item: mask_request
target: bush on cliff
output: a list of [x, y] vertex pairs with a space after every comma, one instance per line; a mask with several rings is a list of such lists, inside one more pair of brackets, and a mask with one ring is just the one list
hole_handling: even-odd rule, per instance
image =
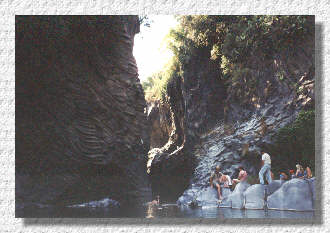
[[[169, 33], [167, 40], [169, 48], [174, 52], [174, 66], [165, 66], [160, 79], [158, 75], [153, 76], [154, 82], [147, 81], [144, 85], [146, 92], [150, 93], [149, 96], [159, 99], [165, 91], [168, 80], [177, 75], [182, 75], [182, 67], [189, 62], [195, 49], [206, 49], [209, 53], [210, 59], [219, 64], [219, 70], [221, 70], [219, 78], [225, 80], [227, 84], [228, 90], [238, 101], [254, 96], [255, 90], [258, 83], [258, 78], [252, 72], [257, 68], [248, 62], [252, 60], [260, 61], [260, 64], [268, 65], [267, 61], [271, 61], [274, 55], [286, 49], [294, 48], [298, 42], [306, 37], [314, 35], [314, 22], [313, 17], [309, 16], [214, 16], [200, 15], [190, 16], [178, 16], [177, 18], [180, 23], [179, 27]], [[284, 79], [285, 75], [280, 77]]]
[[272, 167], [273, 172], [277, 175], [279, 171], [294, 169], [296, 164], [301, 164], [304, 168], [309, 167], [315, 172], [315, 110], [310, 110], [308, 111], [301, 111], [296, 119], [293, 123], [282, 128], [274, 135], [275, 143], [270, 149], [273, 156], [274, 160]]

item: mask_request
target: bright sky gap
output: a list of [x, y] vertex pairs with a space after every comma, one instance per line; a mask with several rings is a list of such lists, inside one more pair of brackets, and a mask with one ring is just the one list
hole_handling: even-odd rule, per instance
[[166, 63], [172, 58], [173, 54], [169, 48], [168, 50], [165, 40], [166, 35], [170, 32], [171, 29], [176, 27], [178, 23], [173, 15], [154, 15], [148, 16], [151, 21], [150, 26], [151, 27], [147, 27], [142, 24], [140, 29], [140, 33], [136, 34], [134, 43], [133, 54], [136, 60], [138, 68], [140, 82], [144, 81], [148, 77], [157, 72], [161, 70]]

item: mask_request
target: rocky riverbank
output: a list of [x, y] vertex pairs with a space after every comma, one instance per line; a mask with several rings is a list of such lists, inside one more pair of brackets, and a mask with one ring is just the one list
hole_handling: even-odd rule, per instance
[[190, 190], [187, 191], [178, 199], [177, 204], [181, 206], [192, 207], [210, 207], [214, 206], [226, 208], [243, 209], [260, 209], [281, 210], [304, 211], [314, 211], [315, 195], [315, 178], [309, 179], [294, 179], [287, 181], [274, 180], [271, 184], [265, 186], [260, 184], [251, 185], [247, 183], [239, 183], [232, 192], [229, 188], [222, 188], [223, 198], [222, 203], [218, 203], [218, 195], [216, 189], [209, 187], [207, 187], [195, 193]]
[[[294, 122], [301, 111], [313, 110], [315, 102], [314, 91], [315, 74], [314, 69], [314, 38], [311, 34], [291, 47], [284, 47], [265, 59], [260, 59], [252, 54], [245, 58], [244, 64], [248, 64], [248, 76], [240, 72], [236, 86], [227, 86], [220, 77], [223, 71], [211, 58], [210, 47], [195, 48], [191, 49], [189, 56], [181, 65], [182, 76], [178, 75], [172, 78], [167, 86], [167, 94], [163, 100], [169, 106], [167, 114], [171, 116], [171, 130], [167, 144], [159, 148], [153, 148], [149, 152], [148, 166], [153, 184], [153, 191], [164, 197], [174, 189], [173, 196], [180, 197], [189, 195], [192, 199], [208, 186], [210, 174], [214, 170], [216, 165], [220, 165], [223, 172], [236, 179], [238, 173], [238, 166], [244, 166], [250, 176], [256, 176], [260, 168], [260, 149], [269, 150], [273, 161], [276, 167], [282, 158], [276, 157], [285, 151], [284, 147], [274, 149], [275, 140], [274, 136], [283, 128]], [[240, 64], [242, 71], [245, 65]], [[152, 117], [155, 118], [164, 118], [164, 116]], [[155, 127], [165, 128], [163, 125], [159, 126]], [[253, 86], [248, 82], [253, 81]], [[157, 138], [157, 133], [152, 136]]]

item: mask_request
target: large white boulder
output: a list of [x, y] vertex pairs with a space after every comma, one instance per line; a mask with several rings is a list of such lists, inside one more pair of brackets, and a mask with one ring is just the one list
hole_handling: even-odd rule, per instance
[[244, 207], [247, 209], [264, 209], [265, 203], [265, 186], [261, 184], [256, 184], [251, 186], [242, 194], [244, 195], [245, 205]]
[[286, 182], [282, 185], [280, 189], [279, 189], [267, 198], [267, 205], [268, 209], [286, 210], [305, 211], [309, 211], [313, 210], [312, 191], [310, 186], [309, 181], [302, 179], [293, 179]]
[[243, 182], [237, 184], [234, 191], [227, 197], [223, 199], [223, 200], [219, 206], [222, 207], [230, 207], [238, 209], [243, 209], [244, 207], [244, 198], [243, 194], [246, 189], [251, 185], [245, 182]]

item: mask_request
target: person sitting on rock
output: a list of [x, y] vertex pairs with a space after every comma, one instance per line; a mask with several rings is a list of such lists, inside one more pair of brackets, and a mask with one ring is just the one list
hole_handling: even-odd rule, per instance
[[221, 190], [220, 183], [220, 179], [223, 174], [220, 171], [220, 166], [216, 166], [216, 167], [215, 171], [211, 174], [210, 180], [210, 184], [211, 188], [215, 187], [216, 188], [218, 192], [218, 196], [219, 200], [222, 200]]
[[311, 169], [308, 167], [307, 166], [304, 173], [304, 177], [309, 179], [313, 177]]
[[266, 174], [266, 178], [269, 185], [272, 181], [271, 166], [271, 160], [270, 155], [266, 153], [263, 151], [261, 151], [262, 157], [262, 166], [259, 172], [259, 178], [260, 184], [265, 185], [264, 180], [264, 174]]
[[296, 165], [297, 171], [296, 169], [295, 177], [298, 178], [303, 179], [304, 177], [304, 171], [303, 167], [299, 164]]
[[220, 179], [220, 184], [223, 184], [223, 187], [226, 188], [231, 188], [232, 184], [232, 181], [229, 175], [223, 174]]
[[294, 170], [290, 169], [292, 170], [289, 170], [289, 174], [291, 175], [291, 179], [295, 178]]
[[239, 172], [238, 177], [237, 179], [233, 179], [233, 186], [240, 182], [243, 182], [247, 180], [248, 175], [244, 168], [245, 167], [240, 166], [239, 168]]
[[279, 172], [280, 181], [281, 180], [288, 180], [288, 177], [286, 173], [284, 172]]
[[297, 164], [296, 167], [297, 169], [295, 177], [298, 178], [302, 179], [306, 178], [304, 179], [308, 179], [312, 178], [312, 173], [310, 168], [308, 167], [306, 167], [305, 171], [302, 166], [299, 164]]

